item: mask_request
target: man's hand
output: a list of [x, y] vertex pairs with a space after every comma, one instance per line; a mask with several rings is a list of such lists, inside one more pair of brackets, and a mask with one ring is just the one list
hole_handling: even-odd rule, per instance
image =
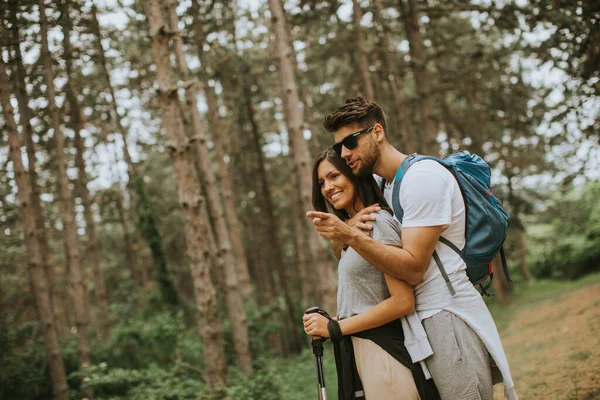
[[[369, 221], [375, 221], [376, 219], [375, 215], [371, 215], [381, 210], [381, 208], [378, 204], [374, 204], [363, 209], [351, 218], [344, 222], [349, 226], [358, 229], [366, 235], [371, 236], [373, 225], [366, 223]], [[331, 240], [331, 243], [333, 254], [338, 261], [341, 257], [341, 252], [345, 244]]]
[[336, 242], [343, 244], [347, 244], [355, 235], [363, 233], [359, 229], [350, 227], [333, 214], [314, 211], [309, 211], [306, 215], [307, 217], [312, 219], [317, 231], [318, 231], [321, 236]]
[[363, 209], [351, 218], [345, 221], [348, 226], [359, 229], [369, 236], [373, 228], [373, 225], [366, 223], [369, 221], [376, 221], [376, 215], [370, 215], [378, 212], [382, 209], [378, 204], [374, 204]]

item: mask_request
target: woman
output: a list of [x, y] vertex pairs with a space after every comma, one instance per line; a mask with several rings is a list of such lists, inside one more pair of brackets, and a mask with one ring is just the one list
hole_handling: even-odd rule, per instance
[[[420, 364], [414, 364], [404, 344], [405, 338], [400, 318], [414, 313], [414, 298], [412, 286], [384, 274], [371, 265], [350, 247], [342, 251], [338, 267], [337, 320], [332, 322], [320, 314], [307, 314], [303, 316], [305, 331], [309, 336], [332, 337], [336, 354], [339, 388], [350, 386], [354, 389], [345, 392], [361, 392], [354, 383], [348, 383], [354, 374], [347, 369], [356, 367], [367, 400], [404, 399], [440, 399], [432, 380], [426, 380]], [[327, 149], [318, 156], [313, 166], [313, 207], [318, 211], [333, 213], [344, 222], [366, 207], [378, 203], [383, 209], [375, 214], [376, 218], [371, 232], [373, 239], [390, 245], [401, 246], [400, 228], [372, 176], [356, 177], [343, 159], [337, 155], [333, 149]], [[339, 398], [361, 398], [343, 395], [340, 388]]]

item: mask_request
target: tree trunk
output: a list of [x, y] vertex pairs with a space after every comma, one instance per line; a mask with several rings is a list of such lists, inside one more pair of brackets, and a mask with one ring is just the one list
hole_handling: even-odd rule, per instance
[[370, 76], [367, 58], [364, 47], [364, 43], [363, 32], [361, 22], [363, 16], [361, 8], [358, 0], [352, 0], [353, 6], [353, 13], [354, 31], [356, 50], [358, 61], [359, 72], [362, 82], [362, 87], [365, 92], [364, 93], [368, 100], [375, 101], [375, 96], [372, 82]]
[[213, 388], [224, 385], [227, 381], [223, 348], [223, 334], [218, 312], [215, 290], [210, 278], [210, 252], [206, 238], [210, 233], [210, 229], [200, 185], [197, 176], [192, 158], [191, 147], [186, 137], [180, 114], [180, 106], [170, 63], [169, 32], [162, 15], [161, 6], [159, 0], [146, 0], [145, 9], [156, 67], [157, 80], [159, 84], [159, 100], [165, 128], [169, 136], [171, 153], [175, 172], [179, 200], [183, 218], [187, 247], [186, 251], [189, 258], [194, 283], [197, 306], [201, 318], [200, 331], [204, 346], [204, 356], [207, 376], [206, 381], [209, 387]]
[[[74, 310], [78, 336], [78, 355], [81, 368], [91, 364], [88, 326], [90, 317], [88, 306], [86, 302], [86, 291], [79, 247], [79, 241], [75, 223], [74, 212], [69, 179], [67, 175], [67, 161], [65, 155], [65, 146], [60, 124], [60, 116], [56, 107], [54, 81], [51, 58], [48, 47], [48, 30], [46, 16], [45, 0], [40, 0], [40, 15], [42, 44], [41, 49], [41, 56], [44, 68], [44, 77], [47, 88], [48, 105], [52, 123], [55, 151], [55, 161], [59, 184], [59, 192], [60, 214], [63, 226], [64, 240], [67, 252], [67, 261], [69, 265], [70, 281], [72, 288]], [[91, 390], [89, 394], [93, 397]]]
[[[20, 122], [25, 139], [28, 162], [29, 179], [31, 183], [32, 209], [36, 222], [36, 236], [41, 257], [43, 261], [42, 267], [46, 274], [51, 307], [53, 311], [56, 330], [61, 341], [67, 341], [68, 330], [64, 307], [64, 293], [60, 286], [56, 284], [56, 271], [44, 219], [40, 196], [41, 191], [36, 170], [37, 162], [31, 120], [33, 114], [30, 108], [25, 78], [26, 74], [22, 59], [20, 45], [19, 25], [17, 15], [17, 2], [12, 2], [11, 9], [12, 36], [14, 53], [14, 87], [19, 107]], [[2, 23], [2, 35], [8, 35]]]
[[245, 94], [244, 98], [247, 111], [251, 117], [253, 150], [257, 155], [258, 160], [259, 192], [258, 198], [261, 209], [264, 211], [264, 235], [266, 242], [264, 248], [271, 250], [268, 259], [270, 265], [273, 265], [279, 281], [279, 287], [283, 295], [286, 308], [286, 313], [282, 317], [287, 319], [288, 328], [291, 336], [293, 350], [299, 350], [300, 345], [300, 341], [295, 333], [296, 319], [294, 308], [287, 282], [287, 278], [285, 272], [283, 255], [281, 251], [281, 242], [279, 236], [279, 231], [274, 212], [275, 209], [267, 177], [264, 155], [261, 148], [259, 131], [254, 118], [254, 108], [251, 102], [249, 87], [244, 87]]
[[100, 319], [99, 328], [99, 339], [106, 342], [108, 335], [109, 318], [108, 311], [108, 303], [103, 268], [100, 259], [100, 250], [95, 230], [95, 224], [92, 209], [92, 204], [88, 187], [88, 179], [84, 157], [85, 147], [81, 134], [84, 124], [77, 95], [79, 91], [74, 78], [76, 73], [73, 67], [73, 54], [70, 36], [72, 29], [72, 22], [69, 14], [70, 4], [69, 0], [63, 0], [61, 6], [61, 23], [63, 30], [63, 38], [64, 56], [67, 78], [65, 89], [66, 96], [69, 106], [71, 127], [74, 131], [75, 161], [78, 172], [78, 178], [76, 182], [83, 207], [83, 211], [88, 241], [87, 251], [91, 262], [94, 279], [94, 298]]
[[527, 281], [531, 280], [531, 274], [527, 260], [527, 249], [526, 242], [525, 233], [523, 229], [518, 227], [513, 231], [515, 234], [515, 239], [518, 245], [519, 251], [519, 255], [522, 275], [524, 280]]
[[404, 24], [409, 45], [409, 49], [411, 58], [411, 66], [414, 72], [417, 90], [419, 98], [420, 120], [420, 133], [423, 145], [418, 151], [435, 156], [439, 156], [440, 152], [440, 148], [437, 139], [436, 125], [432, 99], [430, 93], [430, 77], [426, 67], [426, 58], [424, 44], [419, 25], [416, 0], [406, 0], [408, 3], [408, 11], [404, 3], [405, 0], [399, 0], [399, 7]]
[[[302, 123], [302, 115], [299, 106], [299, 98], [294, 69], [290, 57], [292, 53], [289, 48], [285, 26], [285, 19], [283, 6], [280, 0], [269, 0], [269, 6], [271, 11], [276, 40], [276, 51], [279, 61], [280, 83], [288, 132], [290, 152], [294, 161], [297, 184], [300, 201], [303, 210], [307, 211], [312, 209], [311, 198], [312, 193], [311, 170], [309, 151], [301, 129]], [[304, 228], [303, 230], [308, 237], [308, 242], [313, 268], [311, 276], [312, 280], [311, 284], [317, 288], [317, 301], [322, 307], [330, 312], [335, 309], [336, 297], [335, 282], [328, 251], [324, 248], [324, 244], [315, 231], [311, 221], [307, 217], [302, 217], [304, 221], [298, 221]]]
[[6, 72], [6, 68], [0, 56], [0, 102], [2, 106], [6, 132], [8, 137], [10, 158], [13, 164], [13, 171], [18, 190], [18, 199], [19, 209], [23, 223], [29, 270], [29, 276], [32, 293], [34, 299], [39, 322], [42, 329], [47, 360], [52, 382], [53, 399], [68, 399], [68, 388], [62, 354], [58, 339], [49, 290], [46, 284], [47, 277], [43, 269], [43, 261], [41, 255], [37, 233], [35, 203], [39, 201], [32, 194], [32, 189], [21, 159], [21, 145], [8, 92], [9, 82]]
[[[407, 154], [415, 153], [417, 149], [412, 128], [412, 124], [402, 93], [402, 80], [400, 76], [397, 72], [396, 64], [393, 58], [393, 53], [391, 50], [388, 28], [383, 15], [383, 6], [381, 0], [374, 0], [374, 17], [377, 22], [378, 28], [380, 30], [382, 51], [387, 74], [387, 81], [390, 86], [394, 101], [394, 113], [398, 114], [399, 125], [397, 128], [400, 135], [398, 143], [402, 143], [402, 149]], [[392, 130], [388, 127], [389, 134], [395, 131], [395, 126]]]
[[[207, 115], [210, 129], [215, 146], [215, 150], [220, 178], [221, 192], [225, 209], [224, 211], [233, 247], [234, 255], [237, 260], [238, 282], [244, 296], [248, 297], [252, 296], [252, 289], [247, 260], [244, 251], [241, 236], [240, 225], [235, 208], [233, 194], [232, 180], [234, 175], [232, 170], [230, 142], [231, 138], [231, 129], [229, 124], [224, 125], [218, 121], [218, 106], [216, 97], [212, 88], [204, 81], [205, 94], [207, 103]], [[200, 60], [204, 63], [204, 55], [203, 46], [205, 42], [204, 28], [197, 1], [192, 1], [191, 8], [197, 49]], [[226, 154], [230, 161], [225, 163]]]
[[183, 49], [181, 34], [177, 27], [178, 19], [175, 9], [176, 5], [171, 0], [169, 4], [169, 10], [171, 29], [177, 61], [186, 87], [186, 105], [191, 116], [192, 127], [195, 134], [190, 141], [195, 144], [198, 153], [203, 182], [207, 194], [209, 207], [214, 218], [217, 247], [217, 263], [224, 271], [226, 301], [229, 319], [232, 327], [232, 334], [238, 363], [241, 370], [247, 374], [252, 374], [252, 359], [249, 344], [247, 318], [239, 285], [236, 267], [239, 263], [233, 251], [225, 218], [224, 208], [219, 195], [218, 188], [210, 158], [209, 150], [206, 144], [206, 135], [200, 119], [197, 102], [196, 84], [191, 80]]
[[[131, 201], [130, 209], [138, 210], [138, 203], [140, 197], [145, 197], [145, 193], [137, 193], [136, 190], [143, 190], [144, 186], [135, 184], [137, 177], [137, 171], [129, 152], [128, 143], [128, 133], [122, 121], [122, 118], [119, 112], [114, 89], [110, 78], [110, 74], [102, 44], [102, 33], [97, 18], [97, 11], [94, 4], [92, 7], [92, 19], [91, 24], [92, 32], [96, 38], [96, 46], [99, 60], [95, 63], [101, 69], [105, 82], [105, 86], [109, 91], [112, 108], [112, 116], [123, 141], [123, 152], [126, 163], [128, 167], [128, 181], [127, 186]], [[131, 246], [127, 248], [128, 254], [127, 259], [131, 258], [133, 263], [129, 264], [131, 275], [139, 278], [138, 285], [144, 288], [148, 287], [148, 271], [146, 266], [142, 264], [138, 269], [137, 259], [138, 247], [141, 243], [143, 239], [140, 230], [136, 229], [135, 236]], [[152, 214], [152, 210], [147, 210], [147, 224], [152, 232], [158, 232]], [[155, 266], [158, 264], [158, 261], [165, 258], [152, 253]], [[124, 232], [129, 232], [126, 226], [123, 227]], [[152, 249], [151, 243], [147, 245]]]

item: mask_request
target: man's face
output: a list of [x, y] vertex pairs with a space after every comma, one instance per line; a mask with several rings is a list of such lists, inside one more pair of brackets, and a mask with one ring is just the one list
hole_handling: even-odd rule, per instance
[[[347, 165], [351, 168], [354, 175], [361, 176], [372, 174], [378, 158], [378, 153], [377, 146], [370, 132], [357, 137], [357, 146], [352, 150], [342, 145], [341, 157], [346, 160]], [[364, 129], [357, 124], [353, 124], [342, 127], [334, 133], [336, 143], [340, 142], [349, 135]]]

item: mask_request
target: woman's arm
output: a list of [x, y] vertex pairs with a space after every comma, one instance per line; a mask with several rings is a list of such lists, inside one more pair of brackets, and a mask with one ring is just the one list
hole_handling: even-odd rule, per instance
[[[339, 321], [340, 326], [343, 335], [347, 335], [373, 328], [381, 326], [396, 319], [414, 312], [414, 296], [412, 287], [407, 283], [384, 274], [389, 291], [391, 296], [368, 310], [354, 316]], [[305, 314], [303, 318], [305, 331], [308, 335], [313, 336], [329, 337], [329, 333], [327, 327], [328, 320], [319, 314]]]
[[339, 321], [340, 326], [343, 335], [347, 335], [381, 326], [394, 320], [414, 312], [414, 295], [412, 286], [403, 281], [396, 279], [384, 274], [389, 291], [391, 296], [373, 307], [361, 313]]

